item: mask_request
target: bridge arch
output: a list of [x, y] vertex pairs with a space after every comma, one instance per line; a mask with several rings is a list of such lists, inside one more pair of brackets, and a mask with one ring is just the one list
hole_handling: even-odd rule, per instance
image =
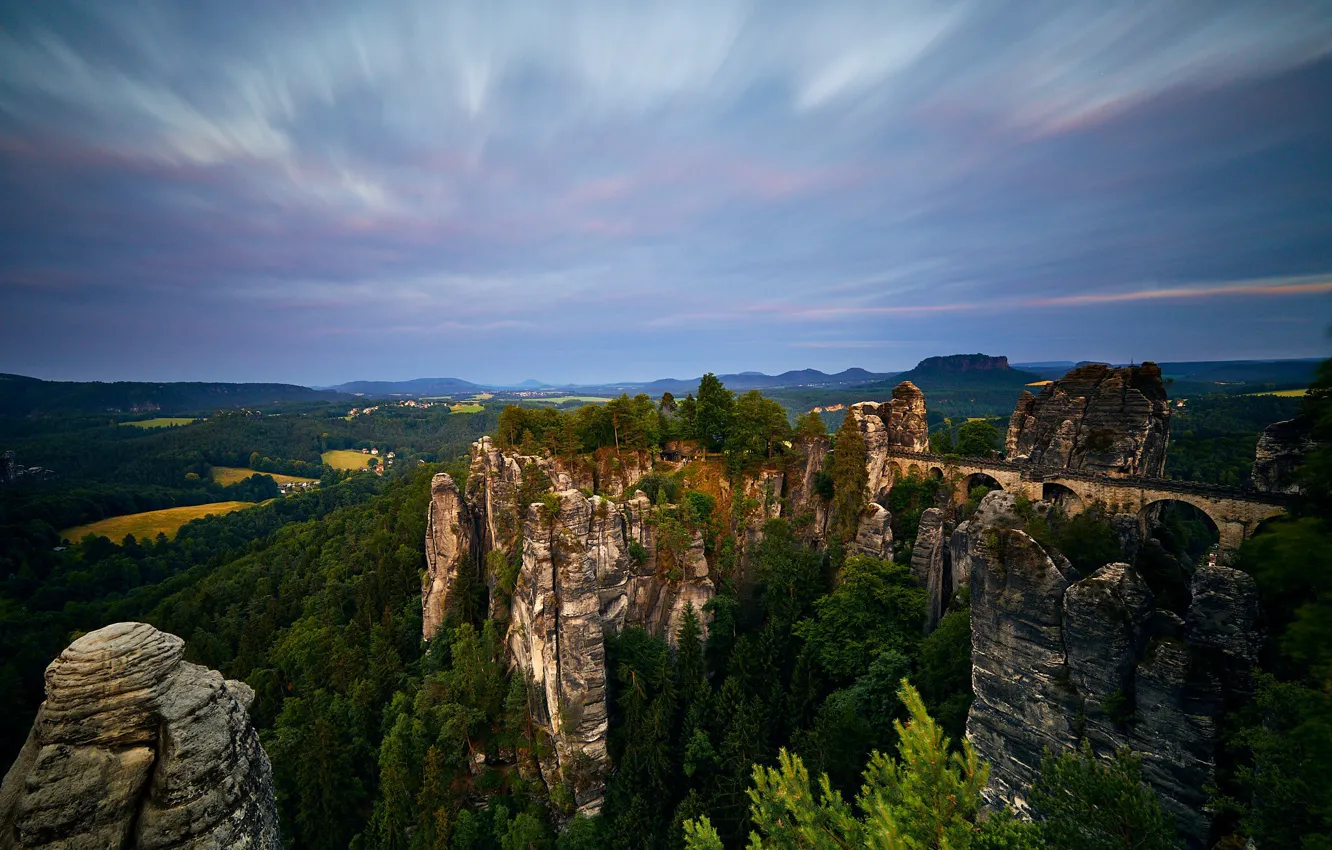
[[[1225, 516], [1218, 517], [1215, 513], [1215, 506], [1208, 504], [1207, 500], [1182, 493], [1173, 493], [1153, 498], [1146, 502], [1138, 513], [1139, 521], [1144, 541], [1150, 536], [1153, 525], [1157, 525], [1163, 511], [1173, 505], [1184, 505], [1190, 509], [1188, 513], [1195, 514], [1206, 521], [1214, 542], [1221, 544], [1222, 548], [1235, 548], [1246, 537], [1244, 525], [1240, 523], [1234, 523], [1237, 527], [1227, 534], [1227, 527], [1232, 524]], [[1227, 537], [1233, 537], [1236, 541], [1233, 546], [1226, 546]]]
[[895, 461], [891, 460], [886, 464], [886, 469], [890, 487], [896, 484], [904, 478], [905, 474], [902, 465]]
[[1077, 491], [1067, 485], [1056, 482], [1044, 482], [1041, 486], [1041, 499], [1051, 503], [1064, 514], [1070, 516], [1080, 513], [1086, 506], [1084, 499]]
[[983, 471], [976, 471], [965, 475], [962, 481], [962, 485], [965, 493], [969, 494], [975, 487], [984, 486], [991, 490], [999, 489], [1000, 490], [1006, 489], [998, 479], [991, 475]]

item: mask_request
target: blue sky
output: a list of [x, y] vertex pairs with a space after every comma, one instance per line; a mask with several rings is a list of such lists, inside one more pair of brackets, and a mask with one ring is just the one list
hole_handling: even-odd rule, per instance
[[696, 2], [25, 2], [0, 6], [0, 370], [60, 379], [275, 380], [309, 383], [451, 375], [481, 381], [610, 381], [745, 370], [907, 368], [924, 356], [978, 350], [1019, 360], [1163, 360], [1324, 356], [1332, 306], [1332, 18], [1327, 2], [890, 2], [858, 3]]

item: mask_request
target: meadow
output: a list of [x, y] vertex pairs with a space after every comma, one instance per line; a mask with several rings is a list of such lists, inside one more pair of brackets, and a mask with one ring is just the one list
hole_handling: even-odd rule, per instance
[[568, 395], [570, 396], [548, 397], [529, 399], [531, 401], [559, 404], [571, 402], [602, 403], [612, 400], [606, 397], [582, 396]]
[[452, 404], [449, 411], [456, 414], [467, 413], [467, 414], [480, 412], [485, 409], [482, 404], [467, 402]]
[[1308, 392], [1307, 388], [1299, 388], [1255, 393], [1247, 394], [1255, 396], [1273, 396], [1287, 398], [1296, 398], [1305, 396]]
[[190, 521], [211, 515], [219, 515], [254, 506], [251, 502], [228, 501], [207, 504], [172, 508], [113, 517], [61, 531], [62, 540], [76, 542], [89, 534], [106, 537], [119, 544], [128, 534], [133, 534], [137, 540], [154, 539], [161, 532], [172, 538], [180, 528]]
[[187, 425], [197, 420], [192, 417], [158, 417], [158, 418], [136, 421], [126, 422], [121, 424], [144, 429], [153, 429]]
[[357, 450], [332, 450], [322, 453], [322, 459], [324, 464], [338, 470], [362, 470], [368, 468], [368, 461], [372, 456]]
[[262, 474], [271, 477], [277, 484], [305, 482], [315, 482], [319, 479], [267, 472], [259, 473], [252, 469], [235, 467], [213, 466], [211, 475], [212, 480], [224, 487], [247, 479], [256, 474]]

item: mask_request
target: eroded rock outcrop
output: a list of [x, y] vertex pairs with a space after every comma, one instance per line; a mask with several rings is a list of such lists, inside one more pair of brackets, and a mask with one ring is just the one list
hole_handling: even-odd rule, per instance
[[463, 570], [475, 572], [478, 548], [474, 545], [475, 529], [471, 513], [451, 476], [441, 472], [432, 478], [425, 545], [427, 570], [422, 583], [423, 636], [428, 639], [434, 636], [447, 613], [453, 609], [454, 601], [450, 596]]
[[[432, 637], [451, 608], [451, 595], [463, 570], [485, 575], [490, 591], [490, 615], [508, 619], [506, 643], [512, 665], [528, 682], [532, 719], [553, 744], [539, 759], [540, 772], [549, 787], [567, 783], [580, 813], [591, 815], [600, 810], [608, 761], [604, 634], [634, 625], [672, 641], [691, 606], [706, 626], [703, 609], [714, 593], [702, 535], [669, 518], [640, 491], [621, 501], [587, 493], [577, 483], [596, 472], [596, 481], [623, 490], [619, 476], [597, 471], [597, 464], [638, 475], [642, 459], [621, 465], [589, 458], [588, 464], [502, 451], [485, 437], [474, 444], [465, 497], [447, 474], [437, 475], [432, 483], [422, 600], [425, 638]], [[747, 483], [743, 495], [754, 507], [753, 528], [780, 509], [781, 472], [772, 472]]]
[[848, 549], [851, 554], [865, 555], [883, 559], [891, 559], [893, 538], [891, 527], [892, 514], [877, 503], [871, 502], [861, 513], [858, 521], [857, 532]]
[[1274, 423], [1263, 430], [1257, 445], [1251, 475], [1252, 484], [1255, 490], [1267, 493], [1297, 495], [1303, 491], [1295, 473], [1308, 453], [1318, 447], [1312, 437], [1311, 423], [1306, 419], [1298, 418]]
[[991, 764], [990, 797], [1025, 807], [1024, 790], [1036, 776], [1044, 750], [1058, 751], [1072, 747], [1078, 738], [1074, 723], [1076, 696], [1068, 686], [1062, 630], [1063, 616], [1062, 598], [1069, 582], [1051, 558], [1027, 534], [1017, 529], [994, 525], [964, 536], [961, 549], [970, 573], [972, 633], [972, 676], [975, 698], [967, 723], [967, 734], [980, 756]]
[[1012, 415], [1006, 439], [1006, 459], [1029, 462], [1036, 469], [1077, 471], [1112, 476], [1162, 476], [1169, 432], [1170, 410], [1159, 366], [1149, 362], [1138, 366], [1117, 368], [1099, 364], [1081, 366], [1046, 386], [1038, 396], [1024, 390]]
[[226, 680], [217, 672], [183, 661], [184, 641], [141, 623], [117, 623], [78, 638], [46, 669], [47, 696], [25, 746], [0, 786], [0, 847], [277, 848], [281, 846], [270, 766], [247, 714], [254, 692], [244, 683]]
[[911, 572], [926, 590], [927, 604], [925, 632], [932, 631], [946, 609], [955, 587], [950, 569], [950, 553], [945, 536], [945, 514], [940, 508], [932, 507], [922, 512], [911, 560]]
[[1206, 846], [1210, 826], [1205, 788], [1212, 779], [1221, 735], [1217, 724], [1227, 700], [1244, 687], [1261, 645], [1261, 616], [1253, 583], [1247, 575], [1225, 567], [1204, 566], [1194, 575], [1191, 603], [1184, 619], [1160, 607], [1143, 578], [1127, 563], [1112, 563], [1078, 578], [1058, 552], [1047, 552], [1022, 530], [1013, 497], [996, 491], [986, 496], [972, 521], [959, 525], [951, 543], [954, 560], [966, 559], [971, 589], [974, 701], [966, 730], [980, 757], [991, 763], [990, 800], [1025, 807], [1022, 792], [1036, 776], [1042, 751], [1069, 749], [1085, 738], [1100, 756], [1128, 746], [1142, 757], [1144, 778], [1158, 793], [1192, 847]]
[[894, 483], [893, 463], [887, 454], [891, 451], [927, 452], [929, 443], [924, 393], [908, 380], [894, 388], [891, 401], [884, 403], [864, 401], [849, 406], [847, 415], [853, 417], [860, 428], [866, 447], [868, 480], [867, 484], [870, 500], [876, 500], [886, 495]]

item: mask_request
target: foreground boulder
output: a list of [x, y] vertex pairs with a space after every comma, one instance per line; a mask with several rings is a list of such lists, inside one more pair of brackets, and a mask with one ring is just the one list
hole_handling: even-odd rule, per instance
[[247, 685], [183, 660], [184, 641], [143, 623], [117, 623], [83, 636], [70, 645], [46, 670], [46, 698], [26, 743], [0, 787], [0, 848], [121, 848], [276, 848], [281, 847], [271, 768], [246, 711], [255, 694]]

